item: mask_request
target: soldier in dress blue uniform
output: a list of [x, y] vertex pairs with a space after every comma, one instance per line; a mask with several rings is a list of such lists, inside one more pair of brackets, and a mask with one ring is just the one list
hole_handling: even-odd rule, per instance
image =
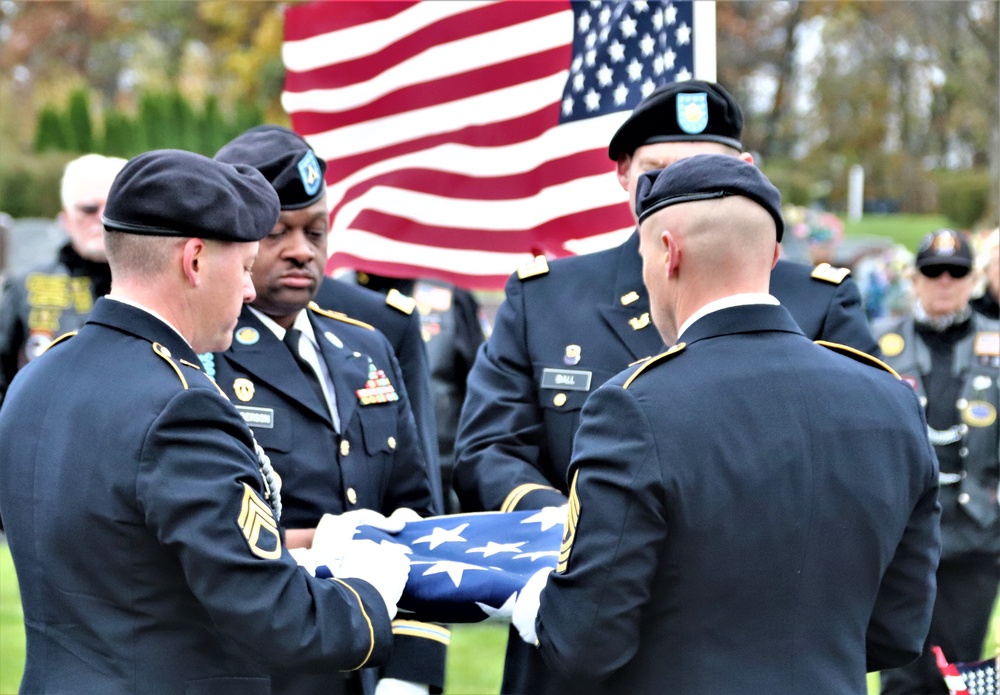
[[[265, 126], [248, 130], [221, 149], [215, 159], [256, 167], [272, 185], [281, 202], [281, 214], [271, 233], [262, 240], [252, 275], [257, 298], [242, 311], [230, 349], [214, 355], [211, 363], [216, 381], [243, 414], [283, 482], [283, 522], [289, 547], [307, 547], [322, 516], [366, 508], [388, 515], [402, 506], [424, 517], [441, 513], [432, 491], [432, 475], [419, 440], [400, 368], [385, 337], [370, 325], [346, 315], [320, 308], [313, 300], [323, 274], [328, 238], [328, 213], [321, 161], [300, 137], [284, 128]], [[297, 672], [275, 675], [276, 690], [293, 694], [333, 693], [358, 686], [381, 695], [443, 687], [446, 646], [451, 637], [444, 627], [399, 619], [394, 624], [395, 650], [376, 687], [374, 672], [364, 672], [363, 684]]]
[[875, 327], [886, 360], [913, 388], [925, 407], [929, 435], [940, 465], [942, 557], [937, 573], [938, 595], [928, 642], [918, 663], [882, 674], [882, 693], [894, 695], [947, 692], [930, 647], [939, 645], [949, 662], [977, 661], [980, 657], [1000, 579], [1000, 510], [996, 496], [1000, 478], [1000, 424], [996, 418], [1000, 405], [1000, 323], [973, 311], [969, 301], [974, 284], [972, 248], [963, 234], [944, 228], [925, 236], [919, 244], [913, 276], [915, 298], [913, 315], [876, 322]]
[[[345, 313], [378, 329], [389, 341], [400, 366], [417, 427], [418, 435], [430, 468], [435, 471], [440, 468], [436, 434], [435, 402], [432, 391], [431, 369], [421, 334], [421, 321], [413, 298], [397, 291], [385, 294], [339, 281], [327, 276], [322, 279], [314, 300], [319, 306]], [[432, 479], [432, 488], [436, 501], [442, 504], [444, 497], [439, 476]]]
[[387, 295], [395, 292], [414, 298], [421, 323], [421, 333], [426, 349], [434, 398], [441, 483], [446, 513], [457, 513], [460, 506], [452, 485], [455, 456], [455, 438], [462, 405], [465, 399], [467, 380], [478, 351], [488, 334], [488, 322], [472, 293], [446, 282], [430, 278], [396, 278], [359, 271], [339, 279], [346, 282], [354, 281], [365, 287]]
[[270, 694], [270, 671], [279, 667], [331, 673], [385, 662], [392, 649], [391, 617], [409, 571], [406, 558], [378, 546], [357, 546], [355, 566], [366, 578], [315, 579], [295, 564], [280, 538], [280, 488], [272, 469], [237, 410], [200, 367], [197, 351], [226, 350], [243, 303], [255, 297], [250, 275], [259, 240], [270, 232], [279, 213], [278, 197], [260, 172], [176, 150], [159, 150], [131, 159], [112, 184], [103, 220], [113, 284], [109, 296], [98, 300], [83, 329], [59, 340], [16, 378], [0, 415], [0, 501], [21, 592], [28, 646], [21, 691], [120, 694]]
[[[506, 300], [499, 309], [491, 338], [480, 351], [470, 376], [456, 444], [455, 487], [464, 511], [529, 509], [566, 504], [568, 489], [566, 475], [581, 407], [591, 391], [631, 363], [662, 351], [662, 340], [650, 321], [649, 299], [642, 281], [638, 236], [636, 232], [618, 248], [548, 263], [541, 257], [519, 269], [506, 285]], [[608, 156], [616, 162], [619, 181], [634, 203], [635, 185], [641, 174], [698, 153], [723, 153], [752, 162], [751, 154], [740, 152], [743, 117], [737, 102], [718, 84], [692, 80], [668, 84], [649, 94], [612, 138]], [[771, 292], [785, 305], [808, 337], [847, 344], [868, 353], [878, 350], [861, 307], [859, 291], [845, 270], [780, 261], [771, 275]], [[503, 691], [510, 693], [546, 693], [553, 678], [540, 659], [513, 634], [508, 646]]]
[[[713, 154], [690, 157], [639, 179], [637, 200], [642, 266], [655, 326], [670, 349], [608, 380], [585, 403], [573, 457], [568, 518], [558, 566], [544, 585], [535, 622], [533, 592], [524, 591], [514, 612], [515, 624], [556, 671], [582, 684], [562, 692], [724, 694], [864, 693], [867, 671], [905, 664], [919, 655], [930, 621], [939, 548], [936, 459], [926, 437], [921, 407], [913, 392], [884, 363], [846, 346], [809, 340], [767, 288], [783, 230], [779, 193], [754, 166], [731, 156]], [[547, 579], [541, 573], [530, 584], [537, 587]]]

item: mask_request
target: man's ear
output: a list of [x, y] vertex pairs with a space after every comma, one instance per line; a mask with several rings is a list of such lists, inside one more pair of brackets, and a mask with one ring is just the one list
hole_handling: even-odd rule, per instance
[[207, 258], [207, 245], [205, 241], [199, 238], [190, 238], [185, 243], [182, 249], [182, 271], [192, 287], [196, 287], [200, 286], [200, 282], [204, 271]]
[[616, 174], [621, 187], [626, 191], [628, 191], [629, 176], [629, 171], [631, 163], [631, 155], [625, 154], [619, 155], [616, 166]]
[[675, 277], [681, 258], [681, 250], [677, 239], [669, 229], [664, 229], [660, 234], [660, 238], [665, 248], [666, 257], [665, 261], [666, 265], [667, 277]]

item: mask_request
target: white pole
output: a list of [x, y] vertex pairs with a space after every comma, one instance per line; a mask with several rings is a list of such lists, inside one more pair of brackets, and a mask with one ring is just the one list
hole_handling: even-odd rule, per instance
[[693, 75], [695, 79], [713, 82], [717, 81], [716, 28], [716, 9], [714, 0], [693, 0], [692, 5], [692, 15], [694, 42], [693, 57]]
[[864, 172], [863, 167], [859, 164], [850, 166], [849, 175], [848, 206], [848, 217], [849, 221], [856, 222], [861, 220], [863, 211]]

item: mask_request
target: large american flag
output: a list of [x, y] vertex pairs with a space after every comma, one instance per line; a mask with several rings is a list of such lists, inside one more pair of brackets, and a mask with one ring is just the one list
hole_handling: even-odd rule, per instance
[[[632, 228], [632, 219], [605, 149], [612, 135], [642, 97], [664, 82], [694, 77], [696, 59], [702, 62], [699, 78], [714, 79], [714, 5], [708, 15], [687, 0], [640, 0], [625, 2], [456, 2], [435, 0], [420, 2], [311, 2], [286, 9], [283, 54], [287, 77], [282, 102], [294, 127], [328, 162], [327, 180], [331, 213], [331, 256], [326, 270], [348, 267], [396, 277], [435, 277], [467, 288], [498, 289], [520, 262], [538, 254], [559, 257], [614, 245]], [[712, 51], [694, 52], [695, 33]]]

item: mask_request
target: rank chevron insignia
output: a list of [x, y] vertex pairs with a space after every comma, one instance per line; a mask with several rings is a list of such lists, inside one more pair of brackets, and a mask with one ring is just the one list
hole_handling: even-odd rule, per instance
[[281, 556], [282, 549], [280, 535], [271, 509], [254, 491], [248, 484], [244, 483], [245, 490], [240, 512], [237, 522], [245, 538], [252, 553], [264, 559], [275, 559]]

